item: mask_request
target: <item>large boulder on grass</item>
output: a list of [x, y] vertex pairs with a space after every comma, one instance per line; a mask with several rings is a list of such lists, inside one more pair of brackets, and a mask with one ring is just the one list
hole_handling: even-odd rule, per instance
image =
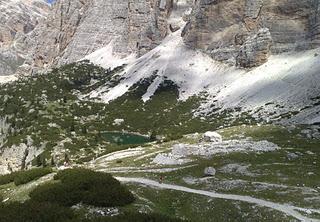
[[202, 140], [204, 142], [222, 142], [222, 136], [216, 132], [209, 131], [207, 132], [203, 135]]
[[216, 172], [216, 169], [212, 167], [207, 167], [206, 169], [205, 167], [204, 174], [206, 176], [215, 176]]

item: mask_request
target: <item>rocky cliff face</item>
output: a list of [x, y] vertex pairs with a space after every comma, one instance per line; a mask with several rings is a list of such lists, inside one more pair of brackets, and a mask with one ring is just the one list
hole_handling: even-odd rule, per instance
[[24, 38], [32, 32], [39, 22], [43, 21], [46, 17], [49, 10], [49, 5], [43, 0], [0, 0], [0, 70], [0, 75], [7, 75], [12, 74], [16, 71], [17, 67], [23, 63], [25, 55], [27, 54], [26, 50], [24, 43]]
[[268, 54], [287, 52], [293, 50], [300, 50], [313, 48], [319, 46], [320, 20], [319, 8], [320, 0], [280, 0], [276, 1], [272, 0], [196, 0], [192, 15], [184, 31], [184, 39], [187, 45], [191, 47], [200, 49], [211, 55], [216, 60], [227, 62], [234, 65], [237, 64], [243, 67], [253, 67], [263, 64], [268, 58]]
[[[19, 71], [35, 70], [76, 61], [101, 48], [111, 44], [113, 48], [113, 53], [122, 56], [126, 56], [130, 54], [142, 55], [159, 45], [170, 31], [175, 31], [180, 27], [175, 23], [177, 19], [175, 8], [179, 5], [192, 8], [191, 15], [183, 17], [187, 22], [183, 32], [184, 41], [189, 47], [201, 50], [212, 56], [216, 60], [248, 68], [258, 66], [266, 62], [270, 54], [276, 54], [284, 52], [314, 48], [320, 46], [320, 0], [314, 0], [213, 0], [124, 0], [120, 2], [115, 0], [58, 0], [50, 12], [48, 18], [39, 23], [40, 18], [45, 17], [49, 7], [41, 0], [15, 1], [0, 1], [0, 6], [6, 11], [0, 15], [0, 20], [5, 25], [0, 27], [0, 41], [2, 53], [0, 57], [1, 66], [0, 73], [13, 73], [26, 58], [25, 66]], [[10, 16], [13, 11], [18, 12], [14, 16]], [[19, 53], [12, 53], [12, 46], [14, 51]]]
[[114, 52], [124, 56], [134, 53], [141, 55], [158, 45], [167, 34], [168, 27], [167, 18], [172, 8], [172, 0], [125, 0], [121, 1], [113, 0], [59, 0], [55, 5], [53, 10], [47, 22], [41, 25], [35, 30], [30, 38], [37, 41], [29, 41], [30, 48], [34, 48], [32, 54], [33, 56], [28, 65], [33, 65], [39, 67], [54, 65], [59, 65], [76, 61], [83, 58], [87, 55], [109, 44], [113, 44]]

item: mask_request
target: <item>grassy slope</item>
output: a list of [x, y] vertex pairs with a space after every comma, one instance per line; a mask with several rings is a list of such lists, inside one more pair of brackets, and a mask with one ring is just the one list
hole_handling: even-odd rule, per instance
[[[224, 129], [219, 131], [225, 139], [237, 139], [249, 137], [256, 141], [266, 139], [279, 145], [281, 149], [273, 152], [259, 153], [232, 153], [214, 156], [210, 158], [193, 157], [194, 162], [186, 165], [194, 165], [190, 167], [171, 172], [139, 172], [134, 170], [143, 166], [144, 169], [161, 169], [181, 166], [157, 166], [151, 163], [158, 151], [167, 152], [174, 143], [197, 143], [200, 137], [190, 138], [183, 138], [179, 140], [147, 147], [143, 158], [139, 159], [139, 155], [122, 159], [122, 163], [116, 160], [108, 162], [107, 169], [103, 164], [97, 163], [97, 169], [106, 171], [123, 167], [132, 167], [128, 172], [113, 172], [117, 176], [149, 178], [158, 181], [160, 176], [165, 178], [165, 183], [176, 184], [196, 189], [215, 191], [220, 193], [244, 195], [272, 201], [277, 203], [288, 204], [301, 207], [319, 209], [320, 205], [320, 176], [319, 172], [320, 154], [320, 141], [316, 139], [311, 139], [301, 133], [305, 126], [297, 127], [293, 130], [273, 125], [259, 126], [247, 126], [243, 125]], [[133, 191], [138, 193], [142, 202], [153, 209], [160, 209], [165, 212], [172, 210], [171, 202], [178, 202], [180, 207], [174, 208], [174, 213], [181, 216], [186, 214], [190, 218], [195, 218], [186, 213], [189, 205], [200, 205], [197, 201], [193, 202], [185, 197], [181, 197], [177, 192], [163, 191], [163, 195], [152, 196], [147, 188], [139, 188], [139, 186], [132, 186]], [[233, 221], [231, 213], [229, 218], [223, 209], [208, 209], [204, 207], [194, 210], [192, 215], [204, 214], [204, 218], [225, 218]], [[237, 207], [230, 201], [225, 201], [232, 212], [236, 208], [244, 215], [251, 215], [252, 210], [250, 206], [245, 204]], [[208, 165], [213, 167], [218, 171], [214, 177], [205, 179], [203, 171]], [[245, 171], [239, 171], [235, 170], [228, 172], [221, 170], [229, 164], [237, 164], [245, 167]], [[264, 216], [258, 221], [270, 221], [270, 216], [278, 214], [271, 211], [266, 213], [264, 208], [258, 210], [259, 214], [265, 214], [269, 216]], [[276, 217], [281, 221], [290, 221], [290, 218]], [[296, 154], [297, 158], [291, 158], [289, 154]], [[189, 201], [181, 203], [181, 198]], [[192, 183], [186, 182], [191, 179]], [[219, 200], [212, 200], [217, 201], [219, 206]]]

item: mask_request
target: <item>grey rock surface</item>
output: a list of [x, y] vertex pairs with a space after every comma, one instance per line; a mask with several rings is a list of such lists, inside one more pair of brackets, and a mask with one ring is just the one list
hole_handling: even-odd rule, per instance
[[0, 49], [0, 75], [3, 76], [13, 74], [17, 71], [18, 67], [22, 65], [24, 61], [24, 59], [18, 55], [18, 54], [15, 50], [11, 49]]
[[271, 53], [270, 50], [272, 43], [272, 38], [269, 29], [265, 28], [258, 31], [258, 33], [251, 37], [247, 38], [245, 42], [242, 44], [239, 50], [238, 56], [236, 57], [237, 65], [241, 67], [248, 68], [255, 67], [267, 62], [268, 58]]
[[[260, 65], [267, 61], [268, 48], [270, 43], [269, 39], [272, 38], [272, 43], [270, 46], [270, 52], [274, 54], [297, 50], [297, 51], [319, 47], [320, 43], [320, 27], [319, 23], [320, 19], [319, 0], [278, 0], [280, 1], [267, 0], [198, 0], [195, 4], [193, 11], [187, 26], [183, 33], [186, 44], [193, 48], [199, 49], [211, 55], [214, 59], [232, 64], [233, 65], [237, 64], [243, 67], [251, 67]], [[261, 35], [260, 30], [268, 29], [271, 36], [265, 35], [266, 40]], [[257, 61], [252, 61], [253, 56], [258, 55]], [[250, 47], [249, 51], [244, 48]], [[248, 61], [243, 60], [248, 57]]]
[[[168, 34], [184, 27], [182, 34], [185, 42], [189, 47], [198, 49], [210, 55], [216, 60], [247, 68], [258, 66], [266, 62], [270, 54], [276, 54], [289, 51], [310, 49], [320, 46], [320, 0], [281, 0], [277, 1], [269, 0], [125, 0], [121, 1], [113, 0], [58, 0], [50, 10], [43, 0], [28, 0], [24, 1], [0, 0], [0, 7], [6, 11], [0, 15], [0, 20], [5, 26], [0, 26], [0, 39], [1, 51], [12, 54], [10, 64], [20, 64], [20, 58], [25, 58], [25, 62], [23, 68], [18, 69], [18, 72], [35, 71], [50, 67], [78, 61], [93, 52], [109, 44], [113, 45], [114, 53], [123, 57], [133, 53], [140, 56], [159, 45]], [[1, 73], [11, 73], [16, 71], [17, 67], [0, 62], [2, 66]], [[181, 15], [176, 8], [185, 10], [189, 7], [193, 9], [190, 14]], [[188, 24], [176, 23], [182, 17]], [[19, 16], [10, 16], [13, 12]]]
[[45, 20], [47, 15], [49, 11], [49, 5], [43, 0], [0, 0], [0, 70], [0, 75], [9, 75], [15, 73], [20, 65], [24, 62], [25, 57], [28, 53], [28, 48], [24, 48], [24, 44], [21, 44], [24, 40], [34, 29], [38, 24]]
[[44, 67], [54, 65], [60, 65], [77, 61], [83, 58], [87, 55], [109, 44], [113, 44], [114, 53], [124, 56], [135, 53], [139, 56], [156, 47], [167, 34], [168, 30], [167, 18], [172, 7], [172, 0], [125, 0], [121, 1], [113, 0], [58, 0], [54, 6], [53, 10], [48, 19], [47, 22], [37, 27], [28, 40], [30, 47], [34, 49], [32, 53], [32, 59], [28, 61], [29, 65], [37, 67]]

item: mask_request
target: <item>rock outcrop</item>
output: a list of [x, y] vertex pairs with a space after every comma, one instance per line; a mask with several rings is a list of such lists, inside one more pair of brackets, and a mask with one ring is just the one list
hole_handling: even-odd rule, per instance
[[243, 43], [239, 49], [239, 52], [237, 57], [236, 58], [237, 65], [241, 67], [248, 68], [255, 67], [267, 62], [268, 58], [270, 54], [270, 50], [272, 43], [272, 38], [269, 29], [265, 28], [266, 29], [260, 29], [257, 34], [253, 36], [246, 39]]
[[303, 50], [320, 46], [320, 15], [319, 0], [281, 0], [277, 1], [269, 0], [197, 0], [190, 19], [183, 33], [186, 44], [193, 48], [199, 49], [211, 55], [214, 59], [232, 64], [233, 65], [237, 64], [242, 67], [249, 67], [258, 66], [267, 61], [269, 54], [286, 52], [294, 50]]
[[3, 149], [2, 147], [0, 150], [0, 175], [10, 173], [15, 171], [27, 169], [31, 167], [32, 165], [32, 161], [34, 158], [42, 153], [45, 147], [45, 144], [42, 144], [41, 147], [37, 147], [33, 145], [33, 140], [29, 137], [28, 137], [26, 142], [18, 145], [14, 145], [10, 147]]

